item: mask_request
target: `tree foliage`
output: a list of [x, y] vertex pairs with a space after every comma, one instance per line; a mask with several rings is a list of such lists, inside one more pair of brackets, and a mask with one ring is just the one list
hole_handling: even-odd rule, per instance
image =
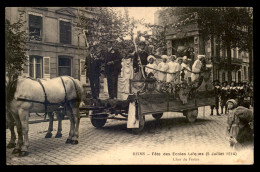
[[[250, 55], [252, 48], [253, 26], [253, 9], [249, 7], [209, 7], [205, 8], [197, 7], [165, 7], [160, 10], [161, 17], [163, 20], [162, 22], [165, 27], [170, 27], [177, 28], [187, 24], [190, 22], [196, 21], [204, 37], [212, 36], [216, 37], [218, 42], [221, 43], [222, 47], [227, 49], [228, 64], [228, 80], [231, 81], [232, 80], [231, 71], [231, 48], [238, 47], [242, 51], [248, 51]], [[178, 19], [176, 21], [172, 21], [172, 16]], [[249, 60], [252, 60], [252, 57], [249, 57]]]
[[80, 14], [79, 18], [78, 27], [79, 27], [83, 28], [86, 32], [85, 31], [87, 42], [87, 46], [92, 45], [97, 45], [97, 50], [98, 52], [102, 52], [106, 47], [106, 41], [109, 40], [113, 40], [114, 42], [114, 47], [119, 50], [122, 57], [125, 57], [129, 51], [133, 51], [133, 44], [131, 40], [125, 40], [124, 37], [131, 34], [130, 33], [131, 27], [133, 27], [133, 24], [129, 18], [127, 12], [124, 15], [113, 8], [111, 7], [100, 7], [97, 11], [97, 16], [93, 18], [90, 18], [83, 15], [85, 14]]
[[22, 15], [24, 14], [20, 14], [18, 21], [14, 23], [10, 23], [9, 19], [5, 19], [5, 64], [6, 74], [8, 78], [9, 82], [6, 84], [10, 84], [12, 85], [7, 85], [6, 90], [7, 88], [6, 92], [11, 98], [13, 93], [15, 85], [14, 83], [17, 79], [23, 69], [23, 65], [25, 64], [27, 60], [26, 51], [28, 51], [28, 49], [26, 49], [26, 44], [27, 36], [26, 32], [21, 29], [25, 23], [22, 19]]

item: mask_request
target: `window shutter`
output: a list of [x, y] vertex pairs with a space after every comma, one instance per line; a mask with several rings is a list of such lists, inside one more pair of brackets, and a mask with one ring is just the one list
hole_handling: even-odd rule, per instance
[[80, 59], [80, 74], [81, 76], [85, 76], [86, 74], [84, 66], [85, 64], [85, 60], [84, 59]]
[[60, 43], [61, 43], [65, 42], [63, 41], [64, 35], [64, 30], [63, 21], [60, 21]]
[[43, 57], [43, 78], [50, 78], [50, 57]]

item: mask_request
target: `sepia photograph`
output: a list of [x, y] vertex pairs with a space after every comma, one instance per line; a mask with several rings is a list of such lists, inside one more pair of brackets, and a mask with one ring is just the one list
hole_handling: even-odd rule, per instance
[[104, 7], [21, 7], [5, 7], [5, 110], [6, 116], [5, 138], [6, 166], [27, 165], [254, 165], [254, 96], [253, 41], [253, 7], [165, 7]]

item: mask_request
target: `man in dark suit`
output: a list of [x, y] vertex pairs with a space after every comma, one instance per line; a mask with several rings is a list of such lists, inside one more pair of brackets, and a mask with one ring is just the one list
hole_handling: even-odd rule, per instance
[[105, 72], [106, 78], [107, 76], [107, 81], [109, 97], [111, 99], [117, 98], [118, 79], [118, 76], [121, 71], [121, 60], [119, 51], [113, 48], [113, 42], [112, 40], [108, 40], [107, 43], [107, 48], [104, 53]]
[[217, 115], [218, 116], [222, 116], [220, 115], [218, 109], [219, 111], [219, 98], [221, 90], [220, 84], [219, 80], [214, 80], [213, 83], [215, 95], [215, 105], [212, 105], [210, 106], [211, 110], [210, 116], [214, 115], [213, 114], [214, 107], [216, 109]]
[[146, 66], [148, 63], [147, 59], [148, 55], [148, 54], [145, 50], [145, 43], [146, 42], [142, 41], [138, 43], [139, 47], [138, 47], [139, 49], [137, 53], [138, 54], [135, 54], [133, 61], [133, 66], [135, 74], [137, 72], [139, 72], [139, 68], [138, 55], [140, 58], [141, 62], [143, 66]]
[[101, 63], [102, 61], [100, 57], [97, 53], [96, 51], [96, 47], [92, 45], [89, 48], [89, 53], [87, 56], [85, 61], [86, 75], [89, 79], [90, 80], [90, 84], [92, 96], [92, 98], [96, 99], [99, 98], [100, 86], [100, 81], [99, 76], [100, 78]]

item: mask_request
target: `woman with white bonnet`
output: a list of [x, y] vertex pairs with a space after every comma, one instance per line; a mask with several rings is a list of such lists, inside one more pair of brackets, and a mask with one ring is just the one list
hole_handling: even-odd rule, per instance
[[158, 65], [158, 71], [159, 69], [160, 71], [164, 71], [164, 72], [159, 72], [159, 70], [158, 73], [158, 80], [161, 81], [166, 81], [166, 77], [167, 75], [168, 74], [164, 73], [165, 72], [167, 72], [167, 71], [169, 67], [167, 62], [168, 56], [166, 55], [162, 55], [161, 57], [162, 59], [162, 63], [161, 61]]
[[[151, 72], [155, 77], [158, 77], [156, 75], [157, 71], [153, 69], [157, 69], [157, 64], [155, 62], [156, 58], [154, 56], [150, 55], [147, 57], [148, 64], [146, 65], [147, 67], [146, 66], [145, 71], [148, 77]], [[150, 68], [147, 68], [148, 67]]]
[[[196, 72], [196, 73], [201, 71], [202, 65], [203, 65], [202, 62], [203, 58], [205, 58], [205, 55], [200, 55], [196, 56], [199, 57], [197, 59], [192, 66], [192, 72]], [[193, 81], [197, 79], [198, 77], [199, 79], [199, 74], [192, 73], [191, 76], [191, 81]]]

